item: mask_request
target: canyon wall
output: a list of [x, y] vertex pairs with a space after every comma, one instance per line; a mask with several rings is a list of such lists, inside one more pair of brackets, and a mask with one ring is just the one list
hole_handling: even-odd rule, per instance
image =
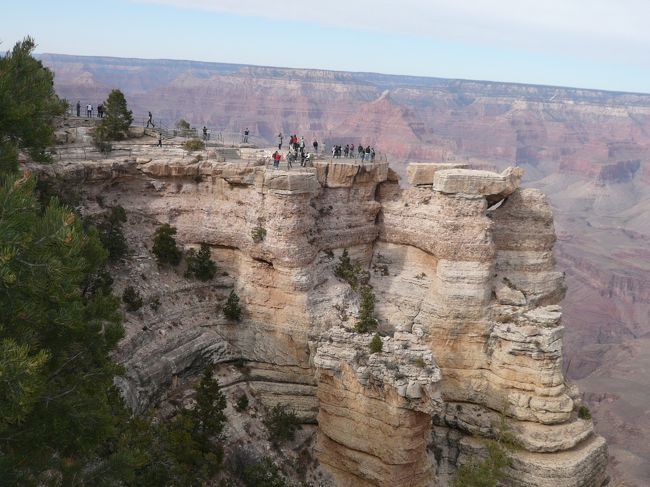
[[[260, 165], [197, 159], [176, 148], [135, 148], [128, 157], [30, 167], [45, 181], [63, 181], [81, 192], [81, 211], [88, 217], [118, 203], [128, 211], [127, 235], [132, 250], [128, 260], [115, 268], [117, 289], [134, 284], [148, 301], [158, 299], [159, 306], [126, 315], [126, 335], [116, 356], [127, 368], [118, 385], [132, 408], [139, 412], [163, 399], [170, 387], [208, 361], [245, 363], [247, 381], [266, 405], [291, 404], [304, 423], [318, 423], [317, 457], [339, 486], [447, 486], [458, 465], [486, 453], [482, 438], [494, 438], [505, 420], [523, 447], [513, 452], [503, 485], [595, 487], [607, 484], [607, 451], [604, 439], [594, 433], [591, 421], [578, 418], [579, 393], [563, 377], [561, 302], [565, 291], [563, 274], [555, 269], [553, 216], [545, 196], [537, 190], [519, 188], [523, 171], [514, 167], [500, 173], [437, 165], [419, 166], [406, 190], [387, 163], [361, 164], [340, 160], [315, 162], [313, 168], [276, 170]], [[178, 228], [178, 241], [186, 248], [208, 243], [221, 274], [212, 282], [198, 284], [185, 279], [180, 271], [158, 267], [150, 252], [154, 229], [163, 222]], [[374, 291], [382, 352], [369, 353], [370, 335], [354, 331], [360, 304], [359, 292], [333, 272], [345, 248]], [[240, 296], [243, 314], [241, 322], [228, 321], [219, 310], [232, 289]], [[266, 230], [262, 240], [252, 238], [257, 228]]]

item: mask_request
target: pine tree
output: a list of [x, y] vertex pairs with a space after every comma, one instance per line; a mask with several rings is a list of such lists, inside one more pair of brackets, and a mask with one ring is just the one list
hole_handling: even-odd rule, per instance
[[379, 334], [376, 333], [373, 337], [370, 343], [369, 347], [372, 354], [381, 352], [383, 348], [383, 344], [379, 335]]
[[210, 365], [204, 371], [203, 376], [196, 390], [196, 406], [190, 413], [195, 422], [196, 430], [211, 437], [219, 437], [222, 433], [227, 419], [224, 412], [226, 405], [226, 398], [219, 385], [218, 381], [214, 379], [214, 366]]
[[239, 304], [240, 299], [238, 295], [232, 290], [223, 309], [224, 314], [228, 319], [238, 321], [241, 316], [241, 308]]
[[110, 354], [123, 333], [117, 309], [118, 301], [98, 283], [92, 285], [107, 255], [94, 231], [86, 231], [76, 214], [53, 198], [42, 206], [35, 196], [35, 180], [27, 174], [21, 176], [16, 173], [18, 149], [24, 150], [37, 160], [47, 160], [45, 149], [52, 141], [53, 119], [63, 108], [53, 91], [52, 74], [30, 55], [35, 43], [28, 37], [0, 60], [0, 235], [0, 467], [3, 485], [47, 485], [56, 481], [61, 485], [81, 484], [99, 462], [101, 452], [120, 426], [114, 407], [122, 408], [112, 391], [114, 377], [121, 369], [111, 361]]
[[152, 250], [159, 264], [168, 264], [175, 266], [180, 263], [182, 256], [181, 250], [177, 247], [176, 242], [173, 236], [177, 233], [177, 229], [167, 223], [165, 223], [156, 229], [154, 237], [154, 244]]
[[194, 249], [190, 249], [187, 253], [186, 258], [187, 266], [186, 277], [195, 277], [202, 281], [207, 281], [211, 279], [215, 276], [217, 270], [216, 263], [211, 258], [211, 251], [209, 245], [203, 242], [198, 253]]
[[133, 120], [132, 116], [132, 112], [128, 109], [126, 100], [123, 93], [119, 90], [115, 89], [110, 92], [107, 100], [104, 104], [105, 108], [105, 116], [97, 128], [96, 140], [121, 140], [127, 137], [130, 126]]
[[128, 251], [128, 245], [121, 225], [127, 221], [126, 213], [123, 207], [119, 205], [112, 208], [108, 213], [101, 216], [97, 224], [97, 228], [99, 233], [99, 237], [104, 247], [108, 252], [108, 261], [115, 262], [126, 255]]
[[97, 451], [117, 427], [108, 399], [114, 377], [121, 371], [108, 356], [124, 333], [117, 310], [117, 298], [103, 293], [84, 294], [82, 290], [89, 275], [97, 271], [107, 256], [95, 234], [85, 234], [82, 224], [76, 215], [53, 200], [42, 213], [34, 193], [35, 181], [28, 177], [17, 179], [9, 177], [0, 186], [0, 282], [0, 367], [3, 385], [0, 389], [0, 469], [7, 484], [30, 485], [40, 483], [47, 471], [59, 473], [65, 486], [73, 477], [81, 476], [86, 466], [95, 461]]
[[31, 55], [35, 47], [34, 39], [27, 37], [22, 41], [17, 43], [12, 50], [0, 59], [0, 172], [14, 172], [17, 168], [18, 150], [26, 150], [35, 161], [48, 161], [48, 156], [45, 151], [53, 142], [53, 119], [64, 112], [64, 105], [55, 94], [53, 84], [53, 74]]
[[369, 286], [364, 286], [361, 291], [359, 317], [356, 326], [356, 330], [361, 333], [366, 333], [371, 332], [377, 329], [378, 323], [374, 316], [375, 298], [374, 294]]

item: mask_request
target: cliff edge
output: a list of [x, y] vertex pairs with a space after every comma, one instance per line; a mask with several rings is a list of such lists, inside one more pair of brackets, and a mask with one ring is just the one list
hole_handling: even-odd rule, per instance
[[[175, 380], [206, 362], [244, 361], [251, 370], [246, 379], [266, 404], [291, 403], [304, 422], [318, 423], [317, 457], [339, 486], [405, 487], [447, 486], [459, 464], [486, 453], [482, 438], [493, 438], [503, 417], [521, 444], [507, 469], [503, 485], [522, 487], [597, 487], [607, 484], [607, 453], [605, 441], [594, 433], [592, 421], [578, 418], [578, 392], [563, 378], [561, 307], [565, 291], [563, 274], [555, 269], [553, 249], [555, 234], [551, 209], [541, 191], [519, 188], [522, 170], [511, 167], [501, 174], [433, 164], [409, 168], [411, 187], [403, 189], [387, 163], [361, 164], [344, 160], [316, 161], [311, 169], [275, 170], [261, 162], [250, 164], [187, 157], [180, 149], [133, 149], [127, 157], [29, 166], [42, 180], [74, 186], [82, 193], [80, 210], [87, 215], [100, 212], [103, 204], [121, 204], [127, 210], [131, 257], [118, 271], [117, 287], [136, 282], [144, 296], [157, 296], [161, 309], [127, 315], [118, 358], [127, 370], [118, 383], [129, 405], [138, 412], [161, 400]], [[191, 284], [172, 271], [158, 269], [149, 251], [152, 233], [161, 222], [178, 228], [178, 241], [188, 248], [207, 242], [223, 275], [210, 284]], [[371, 335], [354, 331], [360, 304], [359, 293], [333, 272], [345, 248], [374, 294], [382, 351], [370, 354]], [[234, 325], [216, 311], [233, 288], [241, 298], [243, 319]], [[259, 227], [266, 231], [263, 240], [251, 238]]]

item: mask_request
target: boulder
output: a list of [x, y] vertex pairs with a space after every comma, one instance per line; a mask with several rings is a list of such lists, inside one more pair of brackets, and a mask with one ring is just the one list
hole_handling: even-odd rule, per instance
[[415, 186], [426, 185], [432, 185], [434, 181], [434, 176], [436, 172], [442, 170], [467, 168], [467, 164], [461, 163], [410, 163], [407, 167], [407, 179], [410, 184]]

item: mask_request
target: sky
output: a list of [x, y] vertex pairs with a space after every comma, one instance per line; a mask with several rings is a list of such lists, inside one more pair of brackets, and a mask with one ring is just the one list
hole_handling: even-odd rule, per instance
[[399, 0], [146, 0], [0, 0], [0, 50], [6, 51], [28, 34], [36, 39], [37, 52], [141, 58], [181, 59], [261, 65], [515, 82], [650, 93], [650, 0]]

